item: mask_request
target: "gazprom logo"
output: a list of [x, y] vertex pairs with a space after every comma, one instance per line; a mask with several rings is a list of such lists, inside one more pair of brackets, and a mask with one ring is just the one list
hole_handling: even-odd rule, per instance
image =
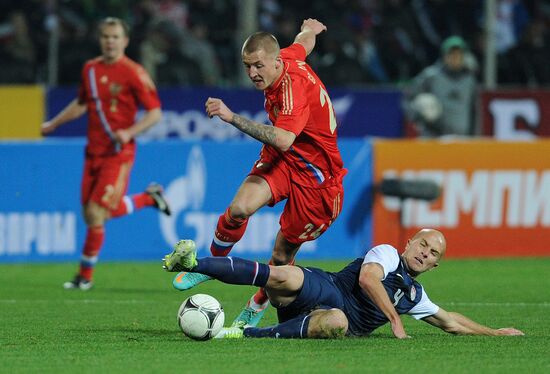
[[[214, 163], [208, 166], [200, 145], [195, 145], [191, 149], [182, 174], [171, 181], [165, 189], [165, 197], [169, 203], [172, 211], [172, 216], [159, 215], [161, 233], [167, 244], [172, 247], [179, 239], [191, 239], [195, 241], [198, 250], [204, 254], [208, 253], [213, 234], [219, 217], [227, 207], [236, 191], [229, 191], [225, 188], [223, 178], [220, 180], [219, 175], [229, 176], [233, 178], [244, 179], [244, 175], [228, 174], [226, 170], [222, 170]], [[232, 253], [254, 253], [268, 256], [272, 251], [275, 238], [279, 229], [279, 217], [281, 209], [263, 208], [251, 217], [244, 236], [235, 246]], [[314, 251], [316, 246], [314, 241], [310, 243], [300, 250], [305, 251]], [[205, 209], [207, 200], [211, 211]]]
[[[160, 215], [160, 225], [162, 234], [165, 240], [171, 245], [175, 244], [178, 240], [182, 239], [181, 235], [184, 234], [194, 236], [190, 238], [196, 241], [201, 240], [202, 229], [197, 230], [197, 225], [193, 222], [192, 213], [202, 209], [207, 188], [207, 170], [202, 149], [198, 146], [194, 146], [191, 150], [187, 161], [185, 174], [173, 180], [167, 187], [165, 191], [165, 197], [169, 203], [173, 214], [170, 216]], [[189, 230], [183, 230], [187, 227], [194, 228], [196, 232], [189, 232]], [[183, 214], [182, 228], [178, 227]]]

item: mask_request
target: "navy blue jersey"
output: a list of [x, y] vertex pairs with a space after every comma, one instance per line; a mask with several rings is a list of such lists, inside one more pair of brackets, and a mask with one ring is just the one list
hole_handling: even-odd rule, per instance
[[362, 258], [356, 259], [341, 271], [332, 274], [336, 285], [343, 294], [344, 310], [349, 322], [349, 335], [367, 335], [377, 328], [388, 322], [387, 318], [362, 289], [359, 285], [359, 274], [363, 263], [377, 262], [383, 267], [385, 276], [382, 282], [390, 299], [399, 314], [411, 314], [416, 320], [436, 313], [440, 309], [431, 302], [425, 293], [423, 287], [407, 273], [405, 266], [396, 249], [388, 245], [382, 245], [373, 248]]

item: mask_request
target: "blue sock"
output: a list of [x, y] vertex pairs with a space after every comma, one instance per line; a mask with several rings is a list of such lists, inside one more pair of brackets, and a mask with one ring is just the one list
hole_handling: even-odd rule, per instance
[[206, 257], [197, 260], [198, 264], [191, 271], [204, 274], [225, 283], [240, 285], [252, 285], [260, 287], [264, 287], [267, 283], [269, 277], [270, 271], [269, 265], [234, 257]]
[[302, 314], [287, 321], [274, 326], [262, 328], [250, 327], [244, 329], [244, 337], [261, 338], [307, 338], [307, 334], [310, 318], [309, 314], [306, 315]]

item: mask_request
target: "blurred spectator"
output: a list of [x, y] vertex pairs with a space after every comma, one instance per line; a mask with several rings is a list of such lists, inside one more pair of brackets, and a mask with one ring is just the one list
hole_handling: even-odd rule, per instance
[[405, 94], [405, 108], [408, 118], [412, 122], [417, 135], [424, 137], [434, 137], [450, 135], [471, 136], [476, 134], [475, 123], [475, 104], [476, 82], [475, 73], [467, 64], [468, 49], [464, 40], [458, 36], [451, 36], [442, 43], [441, 50], [442, 59], [425, 69], [415, 78]]
[[[151, 74], [161, 73], [157, 78], [158, 85], [217, 85], [228, 86], [239, 84], [240, 59], [234, 46], [243, 43], [239, 38], [239, 8], [244, 2], [221, 0], [107, 0], [103, 2], [59, 0], [26, 0], [19, 2], [0, 2], [0, 82], [27, 83], [46, 81], [50, 29], [45, 27], [46, 16], [52, 12], [60, 21], [59, 84], [75, 84], [80, 61], [97, 54], [95, 23], [104, 16], [115, 16], [129, 21], [134, 42], [127, 50], [129, 57], [142, 60]], [[426, 66], [439, 57], [441, 42], [446, 35], [462, 35], [479, 61], [483, 61], [485, 51], [484, 10], [485, 2], [477, 0], [316, 0], [258, 0], [257, 20], [261, 29], [273, 33], [282, 45], [290, 42], [297, 22], [305, 17], [313, 17], [323, 21], [330, 30], [331, 37], [323, 38], [308, 59], [327, 85], [354, 86], [408, 82]], [[497, 0], [496, 40], [498, 48], [498, 85], [522, 84], [537, 87], [550, 83], [547, 63], [549, 56], [548, 38], [549, 18], [548, 1], [532, 0]]]
[[516, 49], [514, 54], [517, 70], [517, 74], [513, 75], [518, 79], [514, 83], [524, 84], [532, 87], [536, 87], [545, 84], [550, 85], [550, 31], [548, 26], [541, 17], [529, 25], [520, 43]]
[[197, 64], [183, 53], [183, 34], [178, 31], [174, 24], [167, 20], [163, 20], [151, 25], [145, 39], [140, 47], [140, 61], [158, 85], [170, 86], [179, 85], [199, 85], [203, 84], [202, 72]]
[[2, 61], [2, 67], [0, 70], [0, 83], [33, 83], [36, 78], [35, 73], [36, 51], [29, 31], [27, 19], [24, 13], [20, 11], [13, 11], [8, 16], [6, 20], [0, 24], [0, 61]]

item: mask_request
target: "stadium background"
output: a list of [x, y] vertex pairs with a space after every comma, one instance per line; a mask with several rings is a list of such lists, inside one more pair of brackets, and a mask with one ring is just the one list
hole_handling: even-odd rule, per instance
[[[258, 154], [261, 145], [228, 126], [205, 117], [204, 102], [208, 96], [220, 96], [237, 112], [265, 122], [262, 94], [251, 89], [242, 75], [238, 53], [243, 34], [261, 28], [275, 33], [283, 46], [290, 43], [304, 17], [317, 17], [328, 25], [329, 31], [321, 36], [310, 61], [329, 89], [339, 121], [340, 147], [349, 172], [345, 179], [346, 193], [342, 215], [326, 234], [300, 251], [300, 259], [346, 259], [356, 256], [373, 243], [388, 242], [398, 246], [418, 227], [429, 226], [439, 228], [449, 236], [449, 257], [549, 256], [550, 222], [550, 122], [549, 23], [549, 6], [543, 1], [494, 1], [495, 5], [514, 3], [512, 17], [496, 20], [513, 31], [503, 43], [495, 36], [497, 50], [493, 83], [485, 75], [485, 2], [473, 1], [316, 1], [314, 5], [301, 1], [127, 1], [28, 1], [0, 7], [0, 262], [77, 261], [85, 229], [80, 213], [79, 192], [86, 118], [60, 128], [55, 138], [41, 139], [38, 126], [74, 98], [81, 62], [98, 53], [94, 31], [96, 20], [109, 14], [127, 19], [133, 28], [128, 55], [146, 65], [158, 84], [164, 111], [162, 122], [140, 137], [140, 146], [129, 192], [137, 191], [152, 179], [165, 185], [176, 214], [170, 220], [150, 211], [110, 222], [101, 260], [156, 260], [180, 237], [194, 238], [205, 255], [217, 219]], [[480, 82], [477, 123], [479, 138], [424, 140], [407, 138], [401, 104], [403, 87], [420, 70], [437, 59], [441, 40], [452, 33], [462, 35], [471, 47]], [[233, 251], [249, 258], [268, 258], [282, 207], [261, 210], [252, 220], [246, 235]], [[386, 176], [433, 181], [443, 188], [440, 198], [431, 202], [381, 196], [379, 184]]]

